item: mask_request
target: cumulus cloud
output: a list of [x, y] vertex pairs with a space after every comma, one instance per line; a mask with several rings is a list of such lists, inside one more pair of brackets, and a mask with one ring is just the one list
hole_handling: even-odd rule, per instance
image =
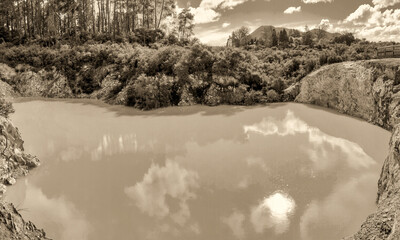
[[398, 24], [400, 21], [400, 9], [390, 9], [382, 10], [381, 7], [385, 5], [378, 4], [378, 1], [374, 1], [379, 5], [372, 6], [368, 4], [364, 4], [360, 6], [352, 13], [342, 21], [341, 21], [336, 29], [338, 31], [342, 31], [353, 32], [357, 37], [364, 38], [375, 41], [397, 41], [400, 33], [400, 25]]
[[239, 239], [243, 239], [245, 236], [245, 231], [243, 226], [245, 219], [245, 215], [242, 213], [238, 211], [234, 211], [231, 215], [222, 218], [222, 222], [228, 226], [231, 230], [234, 236]]
[[213, 9], [209, 9], [200, 7], [196, 8], [190, 8], [191, 13], [194, 14], [194, 23], [197, 24], [201, 24], [213, 22], [218, 21], [221, 15], [221, 14], [217, 12]]
[[368, 4], [364, 4], [360, 6], [344, 20], [344, 23], [351, 23], [355, 25], [365, 25], [371, 23], [373, 24], [376, 21], [377, 17], [379, 18], [380, 12], [377, 8], [375, 8]]
[[299, 12], [301, 12], [301, 6], [297, 7], [290, 7], [284, 11], [284, 14], [291, 14]]
[[322, 30], [323, 29], [327, 31], [331, 30], [333, 28], [333, 24], [331, 24], [329, 19], [322, 19], [319, 25], [319, 28], [320, 26]]
[[309, 4], [324, 3], [330, 3], [334, 1], [335, 0], [302, 0], [305, 4]]
[[194, 14], [194, 22], [197, 24], [201, 24], [218, 21], [221, 15], [218, 11], [224, 9], [232, 9], [236, 6], [244, 3], [248, 1], [249, 0], [202, 0], [198, 8], [190, 8], [191, 13]]
[[[161, 168], [158, 164], [153, 164], [145, 175], [142, 181], [131, 187], [124, 188], [127, 196], [134, 200], [139, 209], [151, 217], [156, 217], [161, 219], [169, 216], [177, 223], [182, 226], [183, 226], [190, 217], [190, 210], [187, 201], [196, 197], [196, 195], [192, 190], [198, 187], [198, 175], [181, 167], [176, 163], [168, 160], [165, 166]], [[178, 211], [174, 213], [170, 213], [170, 209], [166, 202], [167, 195], [177, 201], [179, 207]]]
[[262, 200], [260, 204], [252, 208], [251, 213], [250, 219], [255, 231], [258, 233], [263, 233], [267, 229], [274, 229], [276, 234], [281, 234], [287, 231], [289, 227], [290, 223], [290, 216], [294, 213], [296, 204], [294, 200], [287, 194], [283, 192], [277, 192]]
[[[366, 168], [376, 163], [371, 157], [367, 155], [361, 147], [356, 143], [344, 139], [331, 136], [314, 127], [309, 126], [307, 123], [298, 118], [289, 110], [283, 120], [269, 119], [264, 119], [259, 123], [244, 126], [244, 131], [249, 138], [251, 133], [267, 136], [273, 135], [284, 136], [303, 134], [308, 135], [309, 144], [313, 144], [311, 148], [307, 148], [306, 151], [309, 155], [309, 159], [313, 162], [316, 170], [324, 170], [328, 168], [333, 164], [335, 164], [334, 157], [338, 161], [345, 160], [348, 165], [349, 166], [355, 169]], [[344, 153], [344, 157], [337, 158], [337, 155], [331, 156], [327, 150], [330, 146], [331, 149], [339, 149]]]
[[400, 3], [400, 0], [374, 0], [372, 1], [374, 5], [380, 8], [384, 8], [392, 6], [396, 4]]

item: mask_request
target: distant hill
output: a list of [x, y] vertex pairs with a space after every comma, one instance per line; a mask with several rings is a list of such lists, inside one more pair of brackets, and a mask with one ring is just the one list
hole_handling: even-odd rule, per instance
[[[274, 28], [276, 32], [278, 37], [279, 37], [279, 33], [285, 29], [289, 36], [294, 37], [300, 37], [304, 35], [304, 34], [305, 33], [298, 30], [281, 27], [267, 26], [262, 26], [258, 28], [250, 34], [250, 38], [252, 39], [256, 39], [260, 40], [260, 39], [270, 41], [272, 34]], [[336, 36], [340, 36], [340, 34], [338, 33], [332, 33], [322, 30], [316, 29], [314, 29], [310, 31], [313, 35], [314, 38], [318, 38], [319, 35], [321, 40], [322, 39], [329, 41], [333, 40]]]
[[289, 36], [295, 35], [299, 35], [300, 37], [301, 32], [297, 30], [280, 27], [268, 26], [262, 26], [258, 28], [250, 34], [250, 38], [255, 39], [270, 39], [272, 35], [273, 30], [274, 28], [278, 36], [281, 31], [286, 30]]

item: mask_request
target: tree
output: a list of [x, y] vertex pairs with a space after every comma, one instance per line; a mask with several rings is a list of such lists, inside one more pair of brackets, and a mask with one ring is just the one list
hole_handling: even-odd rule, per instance
[[194, 19], [194, 15], [192, 14], [188, 8], [184, 8], [180, 14], [179, 12], [178, 19], [178, 30], [180, 35], [180, 39], [184, 40], [188, 40], [193, 34], [194, 22], [193, 24]]
[[238, 47], [244, 46], [248, 44], [250, 39], [249, 40], [249, 35], [250, 29], [247, 27], [244, 26], [239, 29], [232, 32], [232, 40], [233, 46]]
[[273, 47], [278, 46], [278, 38], [276, 32], [276, 30], [274, 29], [272, 30], [271, 41], [271, 46]]
[[344, 33], [346, 34], [341, 34], [341, 35], [334, 38], [333, 42], [336, 43], [343, 43], [348, 45], [349, 47], [353, 42], [357, 41], [356, 40], [353, 34], [351, 33]]
[[[166, 31], [168, 26], [162, 24], [164, 20], [171, 16], [176, 20], [178, 15], [174, 15], [175, 4], [175, 0], [0, 0], [0, 41], [19, 43], [28, 39], [41, 39], [42, 42], [52, 38], [63, 38], [72, 42], [90, 40], [90, 35], [94, 36], [97, 40], [104, 42], [112, 39], [116, 40], [122, 40], [121, 35], [133, 36], [132, 32], [134, 32], [139, 28], [143, 28], [150, 33], [150, 29], [157, 30], [161, 28]], [[193, 30], [193, 17], [186, 9], [186, 15], [183, 19], [185, 27], [181, 29], [185, 38], [191, 35]]]
[[302, 38], [303, 45], [313, 46], [313, 36], [310, 30], [309, 29], [309, 28], [306, 24], [305, 28], [305, 32], [303, 36], [303, 40]]
[[285, 29], [283, 29], [279, 34], [279, 45], [284, 46], [282, 47], [287, 47], [289, 43], [289, 38]]

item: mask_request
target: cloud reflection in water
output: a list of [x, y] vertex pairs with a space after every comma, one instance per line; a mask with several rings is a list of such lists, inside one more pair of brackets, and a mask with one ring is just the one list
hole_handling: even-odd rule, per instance
[[[79, 239], [83, 240], [88, 239], [91, 227], [84, 214], [80, 212], [78, 208], [71, 202], [63, 196], [57, 197], [47, 197], [42, 190], [34, 185], [30, 184], [28, 180], [25, 180], [25, 184], [24, 188], [26, 188], [24, 202], [24, 208], [27, 209], [27, 216], [32, 213], [33, 221], [39, 226], [45, 226], [54, 225], [58, 230], [59, 235], [55, 236], [55, 239], [66, 240], [75, 239]], [[40, 213], [40, 217], [33, 215], [35, 213]]]
[[102, 156], [111, 156], [117, 153], [126, 153], [137, 152], [138, 150], [138, 143], [137, 139], [136, 134], [119, 135], [118, 137], [115, 137], [108, 134], [103, 135], [103, 136], [96, 149], [94, 149], [91, 153], [92, 160], [97, 160], [101, 159]]
[[[131, 187], [128, 187], [124, 189], [126, 195], [135, 201], [137, 207], [143, 212], [151, 217], [155, 217], [162, 219], [168, 216], [176, 223], [182, 226], [185, 224], [190, 217], [190, 211], [187, 201], [197, 197], [193, 190], [199, 187], [197, 173], [185, 169], [179, 166], [178, 163], [167, 160], [166, 165], [161, 167], [157, 164], [152, 164], [142, 181]], [[178, 201], [179, 208], [177, 212], [171, 213], [166, 200], [168, 196]]]
[[227, 225], [230, 229], [235, 237], [239, 239], [243, 239], [245, 236], [245, 231], [243, 226], [245, 219], [245, 215], [242, 213], [236, 210], [232, 213], [232, 214], [227, 217], [224, 217], [221, 219], [223, 223]]
[[287, 136], [293, 136], [299, 134], [307, 134], [309, 143], [314, 147], [305, 150], [308, 154], [310, 160], [314, 163], [316, 170], [324, 170], [330, 167], [333, 163], [328, 155], [330, 153], [326, 150], [326, 146], [332, 149], [339, 149], [344, 155], [344, 159], [349, 166], [354, 169], [365, 168], [369, 167], [376, 162], [368, 155], [364, 151], [358, 144], [345, 139], [332, 136], [325, 133], [319, 129], [308, 125], [307, 123], [296, 117], [292, 111], [288, 110], [284, 120], [277, 120], [273, 118], [265, 118], [259, 123], [244, 126], [244, 131], [249, 139], [251, 133], [258, 134], [265, 136], [269, 136], [276, 135], [284, 137]]

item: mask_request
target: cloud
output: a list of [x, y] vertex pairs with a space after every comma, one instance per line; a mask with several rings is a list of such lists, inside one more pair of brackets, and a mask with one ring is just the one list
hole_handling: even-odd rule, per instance
[[[125, 192], [127, 196], [134, 200], [139, 209], [151, 217], [164, 218], [169, 215], [174, 221], [180, 225], [184, 225], [190, 217], [190, 210], [187, 201], [197, 196], [192, 190], [198, 187], [198, 177], [197, 173], [192, 172], [180, 167], [177, 163], [168, 160], [165, 166], [161, 167], [156, 164], [152, 164], [142, 181], [138, 183], [134, 186], [125, 188]], [[170, 209], [166, 200], [167, 196], [168, 196], [178, 201], [179, 210], [174, 213], [170, 213]]]
[[194, 13], [194, 23], [197, 24], [201, 24], [213, 22], [218, 21], [221, 15], [221, 14], [212, 9], [207, 9], [199, 7], [197, 8], [190, 8], [190, 11], [193, 15]]
[[301, 6], [297, 7], [290, 7], [284, 11], [284, 14], [291, 14], [299, 12], [301, 12]]
[[220, 10], [228, 9], [232, 9], [236, 6], [244, 3], [248, 1], [249, 0], [202, 0], [199, 6], [200, 7], [194, 8], [191, 7], [189, 8], [192, 14], [194, 14], [194, 20], [195, 24], [203, 24], [218, 21], [221, 15]]
[[329, 19], [322, 19], [319, 25], [319, 28], [320, 26], [322, 30], [323, 29], [327, 31], [331, 30], [332, 28], [333, 30], [333, 24], [331, 24]]
[[224, 23], [223, 22], [222, 27], [225, 28], [231, 25], [231, 23]]
[[252, 208], [250, 220], [253, 225], [254, 229], [257, 233], [263, 233], [267, 229], [274, 229], [276, 234], [281, 234], [287, 231], [289, 227], [290, 223], [289, 217], [294, 213], [296, 204], [294, 200], [287, 194], [283, 192], [277, 192], [262, 200], [260, 204]]
[[400, 25], [398, 24], [400, 21], [400, 9], [392, 9], [382, 10], [380, 7], [384, 5], [378, 5], [372, 6], [368, 4], [363, 4], [347, 17], [342, 21], [338, 23], [337, 31], [342, 31], [353, 32], [357, 37], [362, 38], [366, 38], [370, 40], [377, 41], [397, 41], [400, 33]]
[[306, 4], [310, 4], [323, 3], [331, 3], [335, 0], [301, 0]]
[[400, 0], [372, 0], [373, 4], [379, 8], [384, 8], [392, 6], [396, 4], [400, 3]]
[[376, 8], [375, 8], [368, 4], [365, 4], [361, 5], [352, 13], [344, 20], [344, 23], [351, 23], [355, 25], [365, 25], [370, 23], [374, 23], [377, 15], [380, 15], [380, 11]]
[[[296, 117], [291, 111], [288, 111], [284, 119], [282, 120], [268, 119], [264, 119], [259, 123], [244, 126], [244, 132], [249, 138], [251, 134], [257, 134], [265, 136], [277, 135], [280, 136], [287, 136], [300, 134], [304, 134], [308, 135], [308, 139], [312, 147], [304, 150], [309, 154], [309, 159], [313, 162], [316, 170], [323, 170], [327, 169], [338, 161], [345, 160], [346, 164], [355, 169], [366, 168], [376, 163], [371, 157], [367, 155], [361, 147], [357, 144], [348, 140], [331, 136], [321, 131], [320, 129], [310, 126], [305, 122]], [[339, 149], [344, 153], [344, 157], [339, 157], [335, 154], [330, 155], [326, 148]], [[337, 159], [336, 162], [331, 159]]]
[[231, 230], [234, 236], [239, 239], [243, 239], [245, 236], [245, 231], [243, 225], [245, 220], [245, 216], [241, 212], [235, 211], [232, 214], [227, 217], [224, 217], [222, 218], [222, 222], [228, 226]]

